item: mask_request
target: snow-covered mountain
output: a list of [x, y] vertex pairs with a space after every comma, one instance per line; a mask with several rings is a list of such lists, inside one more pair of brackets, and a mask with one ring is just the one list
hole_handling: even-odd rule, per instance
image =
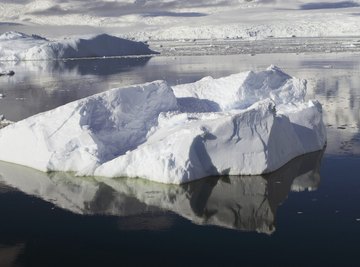
[[[23, 27], [17, 24], [37, 26], [42, 25], [51, 26], [78, 25], [97, 27], [104, 31], [144, 39], [223, 38], [263, 38], [271, 36], [278, 37], [303, 36], [340, 36], [357, 35], [360, 29], [360, 1], [336, 1], [332, 0], [322, 1], [297, 0], [293, 1], [275, 0], [233, 0], [189, 1], [160, 0], [92, 1], [72, 0], [68, 1], [50, 0], [19, 0], [15, 1], [1, 0], [0, 5], [0, 32], [6, 28]], [[52, 32], [55, 37], [58, 33], [58, 28]]]

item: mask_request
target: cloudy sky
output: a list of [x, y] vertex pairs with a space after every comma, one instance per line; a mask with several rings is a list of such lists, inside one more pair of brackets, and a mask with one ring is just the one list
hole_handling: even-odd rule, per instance
[[[211, 10], [211, 8], [216, 8], [229, 7], [243, 3], [248, 4], [252, 2], [251, 0], [246, 1], [232, 0], [199, 0], [195, 1], [191, 0], [172, 1], [162, 0], [154, 0], [108, 1], [68, 0], [48, 0], [44, 1], [28, 0], [0, 0], [0, 3], [5, 5], [14, 4], [19, 4], [27, 7], [25, 14], [41, 16], [57, 16], [73, 14], [85, 14], [93, 16], [106, 17], [115, 17], [127, 15], [158, 15], [165, 15], [174, 16], [182, 10]], [[189, 14], [192, 12], [184, 12], [185, 14]], [[196, 15], [196, 11], [192, 13]]]
[[104, 1], [96, 0], [92, 1], [84, 0], [0, 0], [0, 4], [3, 9], [15, 5], [24, 5], [24, 10], [19, 10], [19, 14], [23, 16], [59, 16], [75, 14], [86, 14], [90, 16], [103, 17], [117, 17], [129, 15], [152, 16], [182, 16], [186, 17], [193, 16], [200, 16], [227, 8], [242, 7], [267, 4], [268, 5], [287, 5], [292, 4], [300, 9], [338, 8], [359, 6], [359, 1], [343, 1], [323, 0], [317, 1], [295, 0], [291, 1], [277, 0], [184, 0], [120, 0], [108, 0]]
[[6, 23], [34, 24], [39, 25], [77, 25], [106, 26], [126, 27], [137, 23], [147, 25], [155, 23], [160, 23], [159, 19], [155, 22], [156, 18], [170, 18], [175, 22], [185, 18], [197, 18], [206, 16], [236, 7], [247, 7], [256, 3], [274, 2], [275, 0], [198, 0], [183, 0], [179, 1], [169, 0], [123, 0], [119, 1], [113, 0], [95, 0], [91, 1], [85, 0], [0, 0], [0, 25]]

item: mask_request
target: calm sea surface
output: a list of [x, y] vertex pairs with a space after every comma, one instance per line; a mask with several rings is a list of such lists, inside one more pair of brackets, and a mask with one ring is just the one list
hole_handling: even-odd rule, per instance
[[360, 54], [287, 54], [223, 56], [171, 57], [83, 60], [48, 62], [0, 63], [0, 69], [14, 70], [16, 74], [11, 77], [0, 77], [0, 93], [5, 96], [0, 102], [0, 113], [12, 120], [17, 121], [77, 99], [113, 88], [163, 79], [171, 85], [196, 81], [205, 76], [219, 77], [246, 70], [262, 70], [274, 63], [291, 75], [308, 80], [308, 98], [316, 98], [323, 104], [328, 140], [326, 150], [295, 159], [276, 172], [266, 176], [215, 177], [180, 186], [158, 184], [138, 179], [81, 178], [62, 173], [46, 174], [16, 165], [0, 162], [0, 266], [359, 266], [360, 230]]

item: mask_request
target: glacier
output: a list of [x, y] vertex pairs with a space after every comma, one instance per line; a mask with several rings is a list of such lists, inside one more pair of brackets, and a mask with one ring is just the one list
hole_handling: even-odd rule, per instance
[[306, 81], [290, 76], [274, 65], [265, 70], [257, 72], [249, 71], [217, 79], [206, 77], [194, 83], [170, 86], [164, 81], [158, 81], [122, 88], [117, 88], [73, 102], [4, 127], [0, 131], [0, 160], [27, 166], [46, 172], [58, 171], [73, 172], [79, 175], [110, 177], [140, 177], [161, 183], [180, 184], [215, 175], [255, 175], [273, 172], [294, 158], [307, 153], [320, 150], [326, 145], [326, 133], [322, 118], [322, 106], [317, 100], [306, 100]]
[[135, 56], [157, 54], [157, 52], [152, 51], [146, 43], [133, 41], [105, 34], [96, 35], [85, 38], [67, 38], [62, 40], [52, 41], [37, 35], [29, 35], [19, 32], [11, 31], [0, 34], [0, 60], [5, 61], [39, 60], [51, 60], [75, 58], [111, 57], [116, 56]]

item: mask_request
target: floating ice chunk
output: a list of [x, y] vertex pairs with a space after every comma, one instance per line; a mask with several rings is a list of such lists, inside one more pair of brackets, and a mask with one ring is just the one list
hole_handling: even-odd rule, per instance
[[147, 44], [128, 40], [104, 34], [99, 35], [86, 39], [67, 39], [60, 41], [51, 41], [36, 35], [28, 35], [16, 32], [6, 32], [0, 36], [0, 60], [9, 60], [13, 61], [26, 60], [45, 60], [56, 59], [75, 58], [98, 57], [123, 56], [136, 55], [145, 55], [154, 54], [157, 52], [150, 50]]
[[116, 89], [73, 102], [58, 108], [29, 118], [8, 127], [0, 131], [0, 160], [17, 163], [45, 171], [73, 171], [80, 175], [93, 175], [109, 177], [127, 176], [132, 177], [141, 177], [158, 182], [178, 184], [213, 175], [253, 175], [272, 172], [297, 156], [322, 149], [326, 141], [325, 127], [323, 126], [321, 105], [315, 101], [305, 102], [306, 82], [289, 76], [276, 67], [272, 66], [263, 72], [247, 72], [215, 80], [207, 78], [193, 84], [170, 87], [164, 82], [160, 81], [132, 87]]

